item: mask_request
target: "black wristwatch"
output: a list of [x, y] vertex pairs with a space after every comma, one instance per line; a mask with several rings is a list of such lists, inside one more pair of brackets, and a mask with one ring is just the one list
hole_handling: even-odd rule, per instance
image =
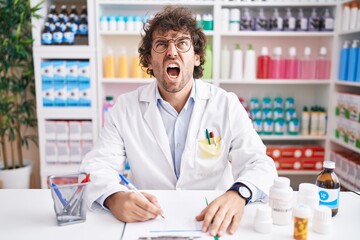
[[252, 197], [252, 192], [249, 187], [248, 187], [244, 184], [240, 182], [237, 182], [232, 185], [232, 187], [227, 191], [236, 191], [239, 195], [239, 196], [245, 200], [245, 205], [247, 205], [251, 199]]

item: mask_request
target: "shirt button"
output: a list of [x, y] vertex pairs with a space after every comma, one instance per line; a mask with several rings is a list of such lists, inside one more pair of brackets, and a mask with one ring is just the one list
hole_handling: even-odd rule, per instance
[[178, 148], [182, 147], [181, 146], [181, 144], [179, 143], [175, 146]]

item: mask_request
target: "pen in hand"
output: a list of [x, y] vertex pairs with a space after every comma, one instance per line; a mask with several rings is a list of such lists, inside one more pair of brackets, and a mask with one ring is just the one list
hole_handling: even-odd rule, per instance
[[[134, 186], [126, 177], [121, 174], [119, 174], [119, 175], [121, 179], [128, 188], [132, 190], [139, 195], [145, 200], [149, 202], [149, 200]], [[161, 213], [160, 215], [161, 217], [165, 219], [165, 218]]]

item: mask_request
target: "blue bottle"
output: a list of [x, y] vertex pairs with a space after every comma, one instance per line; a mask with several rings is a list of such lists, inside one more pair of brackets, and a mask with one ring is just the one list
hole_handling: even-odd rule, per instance
[[349, 54], [348, 71], [348, 80], [351, 81], [356, 81], [357, 66], [359, 55], [358, 57], [359, 49], [359, 40], [355, 39], [356, 40], [353, 40], [352, 46], [349, 50]]
[[342, 49], [341, 50], [339, 67], [339, 71], [338, 80], [347, 81], [348, 79], [348, 72], [349, 54], [349, 45], [350, 45], [349, 41], [345, 41]]
[[357, 48], [358, 52], [358, 59], [356, 65], [355, 69], [356, 68], [357, 69], [355, 81], [358, 82], [360, 82], [360, 47]]

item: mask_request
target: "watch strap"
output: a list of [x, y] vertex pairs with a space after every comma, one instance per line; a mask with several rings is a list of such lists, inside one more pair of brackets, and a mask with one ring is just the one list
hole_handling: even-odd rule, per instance
[[[240, 182], [237, 182], [233, 184], [227, 191], [236, 191], [239, 195], [239, 196], [245, 200], [245, 205], [247, 205], [250, 201], [252, 197], [252, 192], [250, 188], [246, 185], [245, 184]], [[239, 191], [240, 187], [244, 187], [248, 189], [250, 193], [250, 197], [247, 198], [247, 197], [241, 195]]]

